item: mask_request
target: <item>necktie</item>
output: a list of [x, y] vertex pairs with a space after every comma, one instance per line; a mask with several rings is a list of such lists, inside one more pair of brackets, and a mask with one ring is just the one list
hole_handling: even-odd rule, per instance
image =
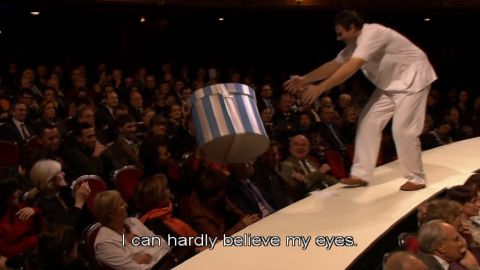
[[22, 123], [20, 125], [21, 130], [21, 134], [23, 138], [23, 140], [27, 140], [29, 136], [28, 137], [28, 133], [25, 127], [25, 125], [26, 124]]
[[307, 164], [306, 160], [300, 160], [300, 164], [306, 175], [307, 175], [311, 173], [312, 173], [312, 171], [309, 166], [309, 164]]
[[247, 189], [248, 189], [251, 193], [257, 202], [258, 205], [262, 213], [262, 217], [266, 217], [267, 216], [271, 213], [275, 211], [274, 210], [264, 198], [262, 194], [260, 192], [256, 187], [252, 185], [249, 179], [245, 181]]
[[345, 149], [345, 147], [341, 140], [340, 140], [332, 126], [333, 125], [327, 125], [327, 126], [329, 129], [332, 135], [337, 142], [340, 147], [340, 148], [343, 152]]

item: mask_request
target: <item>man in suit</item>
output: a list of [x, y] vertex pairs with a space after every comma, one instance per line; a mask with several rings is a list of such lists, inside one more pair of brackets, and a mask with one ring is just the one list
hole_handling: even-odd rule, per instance
[[263, 218], [276, 211], [277, 209], [272, 200], [267, 193], [262, 190], [250, 180], [254, 173], [253, 162], [244, 162], [246, 163], [229, 164], [229, 169], [231, 173], [230, 178], [227, 184], [227, 193], [229, 197], [240, 209], [249, 214], [257, 214]]
[[303, 135], [297, 135], [290, 139], [290, 145], [289, 149], [290, 155], [281, 165], [281, 174], [283, 177], [294, 191], [294, 201], [302, 198], [310, 191], [318, 189], [323, 189], [334, 184], [338, 183], [338, 180], [332, 176], [325, 174], [331, 169], [327, 164], [321, 164], [317, 159], [310, 155], [310, 141]]
[[118, 134], [117, 140], [103, 153], [102, 157], [104, 161], [106, 172], [109, 173], [124, 166], [130, 165], [134, 165], [142, 167], [139, 157], [139, 148], [140, 144], [136, 138], [135, 139], [137, 125], [133, 115], [124, 115], [116, 119], [117, 130]]
[[106, 134], [109, 141], [115, 141], [117, 134], [116, 135], [115, 116], [115, 109], [118, 105], [119, 101], [117, 93], [113, 90], [105, 92], [104, 96], [105, 96], [104, 102], [97, 107], [98, 122], [101, 123], [100, 126], [106, 126]]
[[461, 236], [453, 226], [441, 220], [433, 220], [423, 224], [419, 231], [418, 236], [420, 246], [420, 250], [418, 257], [427, 265], [428, 269], [435, 270], [462, 269], [480, 269], [480, 267], [477, 261], [471, 252], [467, 250], [465, 239]]
[[12, 106], [11, 111], [12, 118], [8, 121], [1, 127], [0, 138], [4, 140], [16, 142], [19, 146], [23, 145], [25, 141], [29, 138], [34, 135], [34, 130], [32, 126], [27, 122], [28, 109], [26, 104], [21, 102], [17, 102]]
[[272, 142], [269, 148], [262, 156], [258, 158], [254, 165], [254, 174], [251, 180], [259, 187], [269, 194], [277, 208], [283, 208], [291, 204], [293, 200], [290, 197], [293, 192], [287, 182], [280, 174], [280, 168], [279, 164], [280, 156], [280, 152], [278, 144]]

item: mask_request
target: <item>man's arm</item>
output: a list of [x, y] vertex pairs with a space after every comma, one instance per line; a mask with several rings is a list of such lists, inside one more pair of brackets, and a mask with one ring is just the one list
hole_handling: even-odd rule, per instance
[[312, 86], [307, 89], [302, 98], [304, 104], [310, 104], [323, 93], [340, 84], [347, 80], [361, 68], [365, 62], [363, 59], [357, 58], [352, 58], [344, 64], [339, 67], [333, 74], [321, 83], [315, 86]]
[[341, 67], [340, 63], [334, 60], [331, 60], [312, 71], [303, 76], [293, 75], [289, 80], [284, 83], [284, 87], [290, 92], [295, 92], [304, 86], [311, 83], [322, 80], [330, 76], [337, 70]]

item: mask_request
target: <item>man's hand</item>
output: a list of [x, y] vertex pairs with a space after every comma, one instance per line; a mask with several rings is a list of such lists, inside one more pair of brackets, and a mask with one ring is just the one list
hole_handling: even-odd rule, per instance
[[291, 76], [289, 80], [286, 81], [283, 85], [283, 86], [290, 94], [294, 94], [299, 90], [306, 84], [303, 76], [294, 75], [292, 76]]
[[323, 84], [320, 84], [316, 85], [309, 85], [305, 91], [302, 97], [302, 100], [303, 104], [309, 105], [313, 103], [319, 96], [328, 90], [321, 85]]

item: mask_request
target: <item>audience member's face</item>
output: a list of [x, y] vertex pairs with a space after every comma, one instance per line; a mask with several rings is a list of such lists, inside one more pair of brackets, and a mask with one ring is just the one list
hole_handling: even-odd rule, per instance
[[332, 107], [328, 107], [330, 108], [322, 108], [321, 110], [321, 114], [320, 116], [322, 121], [326, 123], [327, 124], [331, 124], [333, 122], [334, 116], [334, 111]]
[[182, 81], [176, 81], [174, 87], [176, 92], [179, 93], [180, 93], [181, 90], [185, 87], [185, 83]]
[[22, 95], [21, 102], [25, 103], [29, 108], [33, 103], [34, 101], [34, 99], [33, 95], [25, 93]]
[[475, 197], [470, 201], [465, 203], [463, 207], [463, 212], [465, 216], [469, 218], [470, 217], [477, 216], [479, 213], [480, 205], [480, 201]]
[[303, 127], [309, 127], [311, 125], [311, 121], [310, 117], [306, 114], [302, 114], [300, 117], [300, 125]]
[[156, 86], [156, 81], [155, 77], [151, 76], [147, 76], [146, 79], [146, 86], [147, 88], [154, 89]]
[[56, 109], [54, 104], [50, 102], [45, 106], [43, 116], [44, 119], [54, 119], [56, 116]]
[[308, 139], [307, 139], [303, 136], [295, 136], [292, 140], [290, 148], [290, 151], [291, 155], [297, 159], [305, 159], [309, 153], [310, 151], [310, 147]]
[[119, 128], [120, 133], [126, 137], [128, 139], [133, 139], [135, 136], [137, 128], [137, 124], [135, 122], [131, 122], [127, 123]]
[[353, 123], [357, 123], [358, 119], [358, 114], [355, 110], [351, 109], [347, 111], [345, 117], [346, 122]]
[[56, 93], [55, 91], [51, 89], [46, 89], [48, 90], [45, 90], [44, 96], [44, 100], [47, 101], [52, 101], [52, 102], [56, 101]]
[[148, 126], [150, 122], [150, 120], [154, 117], [155, 113], [154, 111], [149, 111], [147, 112], [146, 112], [142, 119], [144, 123], [144, 124]]
[[264, 85], [263, 87], [262, 85], [261, 94], [262, 98], [269, 99], [272, 97], [272, 92], [273, 92], [271, 87], [268, 85]]
[[128, 209], [128, 205], [120, 196], [114, 206], [115, 207], [115, 211], [111, 214], [111, 218], [112, 222], [110, 223], [119, 224], [123, 224], [126, 218], [127, 219], [128, 218], [127, 207]]
[[113, 91], [109, 92], [108, 93], [105, 101], [108, 106], [112, 107], [112, 108], [117, 106], [118, 104], [118, 95]]
[[340, 95], [339, 99], [338, 104], [340, 108], [345, 108], [351, 105], [351, 96], [349, 95]]
[[444, 240], [441, 240], [437, 245], [437, 252], [441, 253], [441, 257], [448, 262], [452, 262], [461, 259], [464, 255], [466, 251], [466, 244], [464, 239], [460, 235], [454, 228], [454, 227], [448, 224], [444, 224], [442, 227], [442, 231], [444, 232], [445, 236]]
[[279, 105], [280, 110], [285, 113], [288, 112], [290, 112], [292, 104], [292, 100], [290, 96], [284, 95], [281, 98]]
[[140, 93], [136, 92], [132, 92], [130, 96], [130, 102], [131, 106], [135, 108], [139, 108], [143, 107], [143, 99]]
[[93, 128], [83, 129], [81, 135], [78, 139], [79, 143], [83, 146], [90, 148], [95, 148], [96, 144], [96, 139], [97, 141], [95, 129], [92, 127]]
[[20, 84], [20, 88], [26, 88], [31, 89], [33, 86], [32, 80], [31, 82], [30, 79], [24, 77], [22, 78], [21, 79]]
[[192, 90], [188, 88], [186, 88], [182, 90], [182, 100], [184, 101], [188, 101], [188, 100], [192, 94]]
[[65, 173], [63, 172], [58, 172], [54, 177], [56, 178], [51, 180], [53, 181], [54, 188], [58, 189], [67, 186], [67, 185], [64, 175], [65, 177]]
[[271, 109], [267, 107], [268, 108], [266, 108], [262, 111], [261, 116], [263, 123], [271, 123], [272, 121], [272, 113]]
[[85, 109], [81, 115], [79, 115], [78, 122], [81, 123], [87, 123], [93, 125], [91, 126], [95, 126], [95, 113], [90, 109]]
[[332, 107], [333, 105], [332, 99], [330, 97], [326, 96], [324, 97], [322, 97], [320, 102], [322, 107]]
[[124, 85], [126, 89], [127, 87], [127, 89], [133, 86], [134, 84], [134, 78], [132, 77], [126, 77], [124, 80]]
[[112, 76], [114, 80], [121, 80], [122, 78], [122, 71], [118, 69], [116, 69], [112, 71]]
[[45, 149], [55, 152], [59, 149], [60, 145], [60, 134], [57, 128], [46, 128], [48, 129], [44, 129], [43, 133], [40, 139], [41, 139], [41, 143]]
[[466, 91], [461, 91], [459, 96], [459, 100], [460, 102], [465, 104], [466, 103], [468, 102], [469, 96], [468, 92]]
[[278, 164], [280, 160], [280, 154], [279, 150], [277, 146], [271, 146], [268, 151], [263, 155], [262, 160], [264, 164], [268, 164], [271, 168], [275, 168]]
[[16, 104], [12, 112], [12, 117], [21, 122], [25, 121], [28, 111], [27, 107], [25, 104], [19, 103], [20, 104]]
[[165, 125], [161, 124], [154, 124], [151, 129], [153, 136], [161, 136], [166, 134], [166, 129]]
[[182, 112], [180, 106], [176, 105], [172, 105], [170, 112], [170, 118], [174, 120], [178, 120], [182, 118]]
[[116, 108], [114, 111], [115, 117], [118, 118], [121, 116], [126, 115], [130, 114], [129, 113], [128, 109]]
[[450, 111], [450, 120], [455, 123], [458, 123], [460, 119], [460, 115], [458, 110], [456, 108], [452, 108]]

